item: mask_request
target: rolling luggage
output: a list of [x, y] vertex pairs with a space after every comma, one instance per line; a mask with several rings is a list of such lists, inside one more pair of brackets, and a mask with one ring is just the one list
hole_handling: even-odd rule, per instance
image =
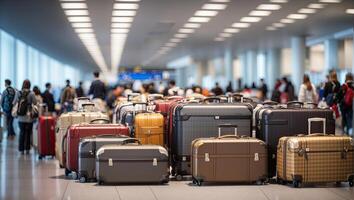
[[[241, 137], [237, 135], [237, 125], [219, 125], [219, 136], [215, 138], [203, 138], [197, 139], [192, 142], [192, 148], [191, 159], [193, 183], [200, 186], [204, 182], [257, 182], [264, 183], [267, 179], [267, 147], [265, 143], [258, 139], [247, 137]], [[225, 127], [230, 127], [235, 128], [235, 135], [227, 135], [221, 136], [221, 128]]]
[[96, 151], [104, 145], [113, 144], [122, 144], [123, 141], [131, 138], [123, 135], [94, 135], [96, 136], [91, 136], [82, 138], [80, 141], [79, 145], [78, 168], [78, 177], [81, 183], [88, 181], [97, 179], [96, 178], [95, 174], [96, 172]]
[[252, 123], [251, 124], [252, 114], [252, 107], [248, 104], [239, 104], [211, 103], [207, 104], [203, 103], [201, 104], [183, 104], [179, 105], [175, 108], [174, 121], [174, 126], [172, 146], [172, 164], [173, 173], [179, 181], [183, 175], [191, 174], [190, 167], [190, 150], [192, 141], [198, 138], [213, 137], [217, 136], [218, 126], [224, 124], [234, 124], [238, 126], [238, 131], [240, 135], [245, 135], [250, 136]]
[[55, 145], [56, 157], [59, 161], [59, 166], [63, 168], [65, 168], [66, 162], [65, 163], [66, 154], [65, 156], [66, 146], [66, 137], [67, 131], [70, 126], [74, 124], [77, 124], [85, 122], [88, 123], [95, 119], [110, 119], [107, 115], [100, 112], [95, 112], [93, 108], [94, 104], [90, 103], [81, 105], [83, 106], [83, 110], [81, 111], [77, 111], [65, 113], [61, 114], [57, 121], [56, 126], [56, 132]]
[[[137, 108], [135, 108], [135, 103], [140, 102], [133, 99], [137, 99], [135, 98], [142, 99], [138, 97], [142, 96], [141, 95], [137, 93], [131, 93], [133, 94], [129, 94], [126, 102], [123, 102], [117, 105], [116, 106], [114, 110], [112, 123], [121, 123], [122, 125], [122, 119], [126, 112], [137, 110], [140, 110]], [[141, 108], [143, 111], [145, 107]]]
[[[353, 187], [354, 169], [354, 141], [351, 137], [345, 136], [326, 135], [325, 118], [310, 118], [308, 121], [308, 135], [302, 135], [290, 137], [282, 137], [279, 141], [277, 156], [277, 177], [279, 181], [287, 182], [292, 181], [294, 187], [299, 187], [301, 183], [344, 182], [348, 181], [350, 186]], [[324, 134], [310, 134], [311, 126], [311, 122], [320, 122], [324, 123]]]
[[[69, 171], [74, 172], [78, 172], [78, 150], [80, 139], [84, 137], [96, 135], [122, 135], [129, 136], [129, 131], [127, 127], [122, 125], [116, 124], [95, 124], [94, 120], [89, 124], [85, 123], [72, 125], [69, 129], [67, 135], [67, 140], [66, 159], [67, 163], [66, 167]], [[73, 172], [73, 179], [77, 179], [77, 174]], [[101, 120], [100, 118], [95, 120]]]
[[[261, 140], [266, 142], [268, 146], [268, 174], [271, 179], [276, 175], [276, 158], [277, 146], [279, 139], [284, 136], [292, 136], [305, 133], [307, 133], [308, 119], [315, 117], [326, 118], [326, 129], [328, 133], [335, 133], [335, 121], [332, 110], [328, 109], [323, 109], [315, 108], [311, 109], [302, 107], [303, 104], [299, 102], [291, 102], [286, 106], [281, 105], [275, 108], [269, 107], [262, 109], [258, 110], [258, 116], [256, 116], [257, 122], [256, 137]], [[322, 125], [318, 123], [313, 124], [312, 132], [322, 132]]]
[[109, 183], [107, 184], [118, 183], [167, 183], [169, 180], [169, 174], [168, 153], [166, 149], [157, 145], [143, 145], [134, 143], [130, 143], [138, 141], [134, 139], [130, 140], [129, 139], [124, 141], [122, 145], [105, 145], [98, 150], [96, 155], [96, 174], [98, 183], [100, 184]]
[[46, 156], [55, 156], [55, 121], [56, 121], [55, 117], [51, 116], [40, 116], [38, 120], [38, 132], [37, 130], [38, 138], [38, 144], [37, 148], [38, 152], [38, 158], [41, 159]]
[[146, 112], [148, 113], [140, 113], [135, 116], [134, 125], [135, 126], [134, 131], [135, 138], [136, 138], [143, 144], [153, 144], [157, 145], [164, 146], [164, 118], [162, 114], [158, 113]]

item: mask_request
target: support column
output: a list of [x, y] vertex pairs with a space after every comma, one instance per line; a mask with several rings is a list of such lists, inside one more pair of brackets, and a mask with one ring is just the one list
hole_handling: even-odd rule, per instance
[[240, 87], [237, 89], [243, 88], [248, 81], [247, 78], [248, 77], [247, 74], [247, 58], [246, 53], [244, 53], [239, 55], [241, 72], [240, 76], [241, 80], [241, 85], [237, 86]]
[[306, 54], [305, 37], [292, 37], [291, 40], [291, 45], [292, 57], [291, 55], [292, 61], [292, 81], [294, 85], [295, 89], [295, 94], [297, 94], [301, 84], [305, 69], [305, 58]]
[[257, 71], [257, 55], [255, 51], [250, 50], [250, 51], [247, 52], [247, 83], [248, 87], [251, 87], [253, 82], [256, 82], [257, 75], [256, 77]]
[[224, 53], [224, 71], [225, 77], [228, 83], [230, 80], [232, 83], [233, 88], [235, 88], [233, 76], [234, 75], [233, 62], [233, 52], [231, 48], [227, 48]]
[[329, 39], [324, 42], [325, 51], [324, 49], [325, 65], [324, 74], [328, 74], [329, 71], [333, 69], [337, 69], [338, 67], [338, 41], [334, 39]]
[[276, 79], [280, 78], [281, 73], [280, 62], [280, 49], [276, 49], [275, 48], [271, 49], [268, 49], [266, 55], [266, 76], [265, 80], [269, 88], [270, 89], [274, 87]]

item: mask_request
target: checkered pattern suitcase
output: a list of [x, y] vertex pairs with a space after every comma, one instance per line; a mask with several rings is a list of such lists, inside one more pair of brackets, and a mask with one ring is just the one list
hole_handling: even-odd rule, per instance
[[[284, 182], [292, 181], [294, 187], [298, 187], [302, 183], [317, 183], [340, 182], [349, 182], [350, 186], [353, 186], [354, 170], [354, 141], [351, 137], [345, 136], [340, 136], [321, 134], [310, 134], [306, 135], [301, 135], [290, 137], [282, 137], [279, 141], [277, 153], [277, 177], [279, 181]], [[322, 118], [310, 118], [308, 127], [311, 131], [311, 122], [320, 121], [326, 124], [326, 119]]]

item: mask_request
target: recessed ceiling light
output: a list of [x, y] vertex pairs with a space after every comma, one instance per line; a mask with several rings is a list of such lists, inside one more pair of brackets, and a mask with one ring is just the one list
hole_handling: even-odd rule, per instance
[[114, 5], [114, 9], [127, 10], [134, 10], [139, 8], [139, 5], [138, 4], [128, 3], [115, 3]]
[[277, 30], [277, 28], [270, 26], [269, 26], [265, 29], [269, 31], [273, 31]]
[[174, 37], [177, 38], [187, 38], [188, 36], [188, 34], [175, 34]]
[[66, 15], [69, 16], [84, 16], [89, 14], [88, 11], [89, 10], [64, 10]]
[[252, 11], [248, 14], [251, 16], [269, 16], [271, 13], [271, 11], [259, 10], [256, 10]]
[[123, 16], [129, 17], [134, 16], [136, 15], [136, 11], [130, 10], [114, 10], [112, 14], [114, 16], [121, 16], [125, 17]]
[[283, 23], [293, 23], [296, 21], [292, 19], [281, 19], [280, 22]]
[[226, 9], [227, 5], [225, 4], [204, 4], [202, 7], [202, 9], [207, 10], [222, 10]]
[[320, 3], [341, 3], [342, 0], [319, 0]]
[[257, 17], [243, 17], [243, 19], [242, 17], [240, 21], [243, 22], [258, 22], [263, 18]]
[[171, 47], [165, 46], [164, 46], [160, 48], [161, 50], [168, 51], [172, 48]]
[[80, 38], [85, 39], [91, 39], [95, 38], [95, 34], [93, 33], [82, 33], [78, 34]]
[[308, 8], [319, 9], [323, 9], [325, 6], [325, 4], [313, 3], [314, 4], [310, 4], [309, 3]]
[[130, 28], [131, 26], [131, 24], [129, 23], [113, 23], [112, 22], [111, 27], [116, 28]]
[[262, 10], [278, 10], [282, 7], [280, 5], [276, 4], [260, 4], [257, 8], [257, 9]]
[[90, 22], [90, 18], [88, 17], [68, 17], [69, 22]]
[[111, 28], [111, 33], [128, 33], [129, 31], [129, 29], [123, 28], [122, 29], [118, 28], [113, 28], [112, 30]]
[[65, 9], [87, 9], [87, 7], [86, 3], [61, 3], [62, 8]]
[[286, 3], [289, 1], [287, 0], [270, 0], [271, 3]]
[[166, 43], [165, 46], [170, 47], [174, 47], [178, 44], [174, 43], [173, 43], [169, 42], [171, 43]]
[[194, 15], [196, 16], [200, 16], [205, 17], [205, 16], [209, 17], [216, 16], [218, 13], [218, 11], [210, 10], [200, 10], [196, 11]]
[[354, 9], [346, 9], [346, 13], [349, 14], [354, 14]]
[[65, 2], [77, 2], [86, 1], [84, 0], [60, 0], [58, 1]]
[[315, 9], [307, 8], [303, 8], [299, 10], [298, 13], [310, 14], [315, 13], [318, 11]]
[[220, 33], [219, 36], [222, 37], [232, 37], [232, 34], [230, 33]]
[[307, 17], [307, 15], [305, 14], [291, 14], [287, 16], [287, 18], [292, 19], [306, 19]]
[[119, 22], [126, 23], [133, 22], [134, 18], [132, 17], [112, 17], [112, 22]]
[[216, 41], [224, 41], [226, 39], [221, 37], [217, 37], [213, 40]]
[[241, 30], [234, 28], [227, 28], [223, 30], [225, 31], [223, 32], [228, 33], [237, 33]]
[[251, 25], [248, 23], [235, 23], [231, 25], [233, 26], [231, 27], [240, 28], [247, 28]]
[[285, 27], [285, 24], [281, 23], [273, 23], [273, 26], [278, 28]]
[[72, 23], [72, 25], [71, 23], [72, 27], [77, 28], [87, 28], [92, 27], [92, 24], [90, 23]]
[[170, 42], [177, 43], [182, 41], [182, 39], [178, 38], [172, 38], [171, 37]]
[[75, 32], [80, 33], [92, 33], [93, 31], [93, 29], [91, 28], [77, 28], [76, 27]]
[[231, 1], [229, 0], [210, 0], [210, 2], [221, 3], [227, 3]]
[[141, 0], [117, 0], [115, 1], [122, 2], [139, 2]]
[[199, 28], [201, 25], [202, 24], [194, 23], [187, 23], [183, 26], [186, 28]]
[[210, 21], [210, 18], [208, 17], [191, 17], [189, 20], [189, 22], [200, 23], [206, 23]]
[[182, 28], [177, 31], [180, 33], [192, 33], [196, 30], [194, 29], [188, 29]]

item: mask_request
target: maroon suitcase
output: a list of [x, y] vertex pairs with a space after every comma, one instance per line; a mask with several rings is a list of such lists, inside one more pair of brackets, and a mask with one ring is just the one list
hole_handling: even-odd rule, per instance
[[129, 128], [123, 125], [117, 124], [77, 124], [71, 126], [68, 131], [67, 138], [67, 149], [66, 158], [67, 166], [66, 166], [69, 171], [72, 171], [77, 172], [78, 168], [78, 149], [79, 143], [81, 138], [89, 136], [100, 135], [122, 135], [129, 136]]
[[46, 156], [55, 156], [55, 128], [56, 118], [52, 116], [40, 116], [38, 121], [38, 158], [41, 159]]

